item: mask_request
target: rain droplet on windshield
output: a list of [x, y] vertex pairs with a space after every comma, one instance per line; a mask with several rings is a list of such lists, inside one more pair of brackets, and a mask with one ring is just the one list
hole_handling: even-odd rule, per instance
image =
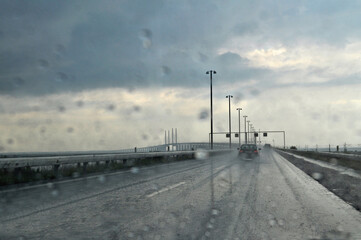
[[141, 107], [137, 105], [134, 105], [133, 108], [134, 113], [135, 112], [139, 112], [141, 109]]
[[321, 180], [323, 176], [322, 173], [314, 172], [313, 174], [312, 172], [312, 177], [316, 180]]
[[260, 91], [256, 89], [253, 89], [250, 91], [251, 95], [256, 96], [258, 96], [260, 93]]
[[74, 128], [70, 127], [68, 127], [67, 130], [68, 133], [72, 133], [74, 130]]
[[106, 180], [106, 179], [104, 175], [100, 175], [99, 177], [98, 175], [98, 180], [100, 183], [104, 183]]
[[51, 191], [51, 195], [54, 197], [57, 197], [59, 195], [59, 191], [55, 189], [56, 190]]
[[208, 152], [206, 150], [200, 149], [198, 150], [197, 150], [195, 154], [195, 158], [200, 160], [207, 159], [208, 157]]
[[38, 67], [43, 70], [48, 68], [49, 66], [49, 62], [48, 61], [44, 59], [40, 59], [39, 61], [38, 59]]
[[14, 140], [10, 138], [11, 139], [7, 139], [7, 144], [8, 144], [10, 145], [14, 143]]
[[58, 72], [56, 75], [55, 81], [58, 82], [64, 82], [68, 80], [69, 79], [68, 75], [62, 72]]
[[218, 215], [219, 213], [220, 212], [216, 209], [212, 209], [212, 215]]
[[58, 106], [58, 111], [61, 112], [65, 112], [66, 108], [63, 106]]
[[79, 107], [83, 107], [84, 103], [82, 100], [80, 100], [76, 102], [76, 105]]
[[162, 66], [161, 68], [162, 74], [163, 76], [171, 74], [171, 69], [167, 66]]
[[131, 173], [136, 174], [139, 172], [139, 168], [135, 167], [133, 167], [130, 169]]
[[16, 87], [20, 87], [25, 84], [25, 82], [21, 77], [17, 77], [15, 78], [14, 78], [13, 82], [13, 86]]
[[332, 165], [337, 165], [338, 164], [338, 160], [334, 158], [332, 158], [331, 157], [330, 162]]
[[151, 47], [152, 43], [152, 32], [148, 29], [142, 29], [139, 34], [139, 37], [142, 42], [143, 47], [147, 49]]
[[111, 104], [107, 106], [107, 109], [110, 111], [116, 110], [114, 109], [116, 108], [115, 105]]
[[208, 118], [209, 114], [208, 115], [208, 110], [204, 109], [199, 113], [199, 118], [200, 120], [204, 120]]

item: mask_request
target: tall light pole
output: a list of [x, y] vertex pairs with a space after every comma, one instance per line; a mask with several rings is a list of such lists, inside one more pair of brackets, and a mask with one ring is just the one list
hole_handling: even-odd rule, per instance
[[210, 112], [211, 118], [210, 116], [211, 120], [211, 149], [213, 149], [213, 108], [212, 91], [212, 74], [216, 74], [216, 71], [212, 70], [210, 70], [206, 72], [206, 74], [210, 74]]
[[249, 136], [250, 126], [249, 127], [250, 123], [250, 120], [247, 120], [248, 126], [248, 137], [250, 140]]
[[235, 110], [238, 110], [238, 116], [239, 130], [238, 136], [239, 138], [239, 148], [241, 145], [241, 140], [240, 127], [241, 123], [240, 125], [240, 110], [242, 110], [242, 108], [238, 108]]
[[244, 122], [245, 136], [245, 143], [247, 144], [248, 141], [247, 136], [246, 123], [246, 118], [249, 116], [244, 115], [246, 116], [242, 116], [244, 117]]
[[230, 102], [233, 97], [232, 95], [227, 95], [226, 98], [228, 98], [229, 102], [229, 139], [230, 149], [231, 147], [231, 109], [230, 105], [231, 106]]

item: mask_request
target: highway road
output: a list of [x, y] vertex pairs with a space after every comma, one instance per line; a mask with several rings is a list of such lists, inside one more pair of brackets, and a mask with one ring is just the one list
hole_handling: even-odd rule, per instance
[[261, 150], [260, 158], [252, 161], [239, 160], [236, 152], [204, 159], [198, 159], [130, 169], [131, 170], [73, 179], [14, 190], [8, 190], [0, 192], [0, 239], [158, 239], [316, 239], [361, 239], [361, 214], [272, 150]]

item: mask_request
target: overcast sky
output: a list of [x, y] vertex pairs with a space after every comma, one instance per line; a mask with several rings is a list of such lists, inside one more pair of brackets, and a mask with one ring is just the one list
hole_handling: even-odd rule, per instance
[[[237, 107], [243, 107], [241, 115], [247, 115], [257, 130], [286, 130], [287, 145], [322, 145], [361, 144], [361, 83], [360, 79], [361, 63], [361, 2], [328, 0], [320, 1], [273, 1], [269, 0], [231, 1], [184, 1], [166, 0], [138, 1], [33, 1], [1, 0], [0, 8], [0, 151], [45, 151], [117, 149], [162, 144], [164, 140], [164, 130], [178, 127], [179, 142], [208, 141], [209, 125], [209, 76], [204, 73], [211, 68], [218, 72], [214, 77], [214, 131], [228, 131], [228, 102], [225, 95], [232, 94], [232, 130], [238, 131]], [[281, 134], [270, 134], [263, 142], [282, 144]], [[217, 135], [215, 141], [228, 141], [224, 136]]]

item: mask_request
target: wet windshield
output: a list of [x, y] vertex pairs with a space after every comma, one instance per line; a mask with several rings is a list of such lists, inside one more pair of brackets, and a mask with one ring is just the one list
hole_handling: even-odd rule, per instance
[[361, 122], [360, 77], [361, 27], [361, 2], [357, 0], [342, 1], [246, 0], [241, 1], [89, 0], [85, 1], [37, 0], [0, 0], [0, 239], [216, 239], [361, 239]]

